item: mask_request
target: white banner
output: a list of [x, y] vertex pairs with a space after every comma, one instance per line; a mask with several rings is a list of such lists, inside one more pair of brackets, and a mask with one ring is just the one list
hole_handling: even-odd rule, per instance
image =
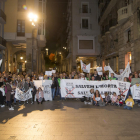
[[130, 89], [131, 89], [131, 92], [133, 99], [136, 99], [140, 100], [140, 84], [135, 84], [137, 85], [133, 85]]
[[52, 76], [52, 71], [45, 71], [45, 75], [50, 76]]
[[131, 74], [131, 71], [129, 63], [128, 62], [126, 69], [120, 74], [122, 75], [117, 75], [111, 68], [109, 65], [110, 69], [109, 70], [109, 77], [111, 77], [111, 73], [114, 73], [114, 75], [117, 79], [118, 78], [119, 81], [124, 81], [124, 78], [127, 77], [128, 79], [130, 72]]
[[124, 95], [126, 96], [128, 92], [130, 85], [131, 84], [127, 82], [123, 82], [116, 80], [109, 81], [111, 80], [103, 81], [90, 81], [75, 79], [62, 79], [61, 82], [61, 96], [67, 98], [82, 98], [82, 96], [84, 96], [91, 90], [89, 89], [99, 90], [99, 91], [103, 98], [105, 97], [104, 94], [106, 92], [108, 92], [111, 97], [113, 94], [113, 92], [116, 92], [117, 95]]
[[102, 71], [102, 67], [98, 67], [96, 68], [97, 72], [98, 72]]
[[42, 89], [44, 94], [44, 98], [46, 102], [48, 100], [52, 101], [52, 94], [51, 90], [52, 80], [35, 80], [33, 81], [36, 88], [38, 89], [40, 86]]
[[88, 73], [90, 73], [90, 64], [86, 65], [81, 61], [83, 60], [80, 60], [81, 66], [81, 70], [82, 68], [83, 72]]
[[22, 91], [18, 88], [16, 88], [15, 98], [18, 100], [23, 101], [25, 101], [31, 98], [32, 98], [32, 92], [31, 94], [32, 88], [27, 91], [26, 93]]
[[0, 67], [2, 63], [2, 58], [0, 61]]

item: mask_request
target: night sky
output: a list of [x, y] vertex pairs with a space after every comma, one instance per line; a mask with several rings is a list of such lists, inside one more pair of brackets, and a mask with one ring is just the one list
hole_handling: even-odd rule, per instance
[[62, 21], [64, 18], [64, 14], [66, 13], [67, 5], [67, 0], [48, 0], [47, 3], [47, 23], [46, 28], [47, 26], [46, 30], [47, 28], [47, 42], [53, 42], [55, 43], [57, 35], [58, 32], [61, 26], [63, 26]]

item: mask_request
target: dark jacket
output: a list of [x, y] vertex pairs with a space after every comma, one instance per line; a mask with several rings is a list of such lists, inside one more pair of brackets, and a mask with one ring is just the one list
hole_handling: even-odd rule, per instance
[[105, 96], [105, 102], [107, 102], [107, 104], [110, 100], [111, 101], [109, 94], [108, 96]]
[[58, 86], [58, 82], [56, 80], [52, 81], [51, 89], [52, 88], [54, 88]]

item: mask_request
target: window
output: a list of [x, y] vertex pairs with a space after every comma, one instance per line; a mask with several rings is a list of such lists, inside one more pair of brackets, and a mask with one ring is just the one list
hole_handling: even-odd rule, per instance
[[82, 29], [88, 29], [89, 27], [88, 23], [88, 19], [82, 19]]
[[82, 7], [82, 13], [88, 13], [88, 5], [87, 4], [83, 4]]
[[25, 21], [23, 20], [18, 20], [17, 23], [17, 36], [25, 36]]
[[130, 42], [131, 38], [131, 30], [129, 30], [128, 33], [128, 42]]
[[42, 0], [39, 0], [39, 12], [42, 12]]
[[79, 40], [79, 49], [93, 49], [93, 40]]
[[25, 8], [24, 10], [23, 5], [26, 5], [26, 0], [18, 0], [18, 11], [25, 11]]

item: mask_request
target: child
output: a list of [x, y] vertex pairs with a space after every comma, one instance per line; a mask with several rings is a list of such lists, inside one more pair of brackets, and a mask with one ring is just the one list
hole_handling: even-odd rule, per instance
[[132, 99], [132, 95], [129, 95], [128, 99], [125, 101], [126, 105], [125, 107], [124, 105], [124, 109], [132, 110], [130, 109], [132, 109], [134, 104], [134, 100]]
[[94, 89], [91, 89], [89, 93], [86, 94], [86, 98], [84, 99], [87, 99], [83, 102], [86, 104], [92, 105], [93, 100], [92, 100], [94, 93]]
[[116, 105], [120, 107], [121, 106], [123, 105], [123, 100], [122, 100], [120, 95], [118, 95], [117, 101]]
[[112, 98], [112, 105], [116, 105], [117, 100], [117, 96], [115, 92], [114, 91]]
[[105, 99], [104, 100], [106, 105], [110, 103], [111, 103], [111, 101], [110, 97], [106, 91], [105, 95]]

